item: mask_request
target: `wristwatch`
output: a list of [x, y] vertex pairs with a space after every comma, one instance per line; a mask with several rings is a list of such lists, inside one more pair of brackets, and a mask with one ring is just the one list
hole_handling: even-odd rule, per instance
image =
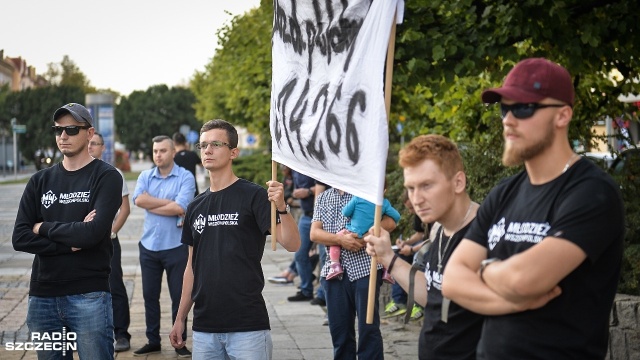
[[117, 233], [115, 232], [111, 232], [110, 237], [111, 239], [115, 239], [117, 237]]
[[480, 278], [484, 283], [483, 274], [483, 273], [487, 266], [492, 263], [498, 261], [502, 260], [498, 258], [487, 258], [489, 259], [482, 260], [480, 265], [479, 274]]
[[286, 204], [285, 210], [283, 211], [278, 210], [276, 206], [276, 209], [277, 213], [281, 215], [287, 214], [290, 210], [290, 208], [289, 204]]

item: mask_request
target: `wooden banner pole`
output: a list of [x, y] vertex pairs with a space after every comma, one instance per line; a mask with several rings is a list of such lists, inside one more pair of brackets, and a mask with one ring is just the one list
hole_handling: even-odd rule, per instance
[[[385, 77], [385, 86], [384, 90], [385, 100], [385, 105], [388, 121], [390, 114], [391, 92], [393, 71], [393, 65], [395, 48], [396, 26], [396, 15], [394, 15], [391, 30], [386, 60]], [[371, 262], [368, 297], [368, 303], [366, 321], [367, 324], [372, 324], [374, 319], [375, 301], [377, 301], [376, 293], [377, 285], [377, 259], [372, 256]], [[374, 236], [380, 236], [381, 210], [381, 206], [376, 204], [374, 219]]]

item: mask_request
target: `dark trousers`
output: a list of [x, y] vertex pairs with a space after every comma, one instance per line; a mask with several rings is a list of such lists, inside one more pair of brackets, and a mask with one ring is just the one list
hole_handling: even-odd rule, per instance
[[[186, 245], [181, 245], [177, 248], [160, 251], [152, 251], [145, 248], [139, 242], [140, 256], [140, 261], [145, 309], [146, 335], [150, 344], [160, 344], [161, 340], [160, 335], [160, 322], [161, 316], [160, 297], [163, 272], [166, 271], [167, 275], [167, 280], [172, 306], [172, 326], [175, 321], [181, 297], [183, 278], [188, 256], [188, 249]], [[186, 325], [185, 330], [182, 335], [183, 340], [186, 340]]]
[[[365, 360], [379, 360], [384, 359], [383, 342], [380, 330], [380, 320], [377, 301], [379, 297], [382, 274], [382, 269], [377, 274], [373, 324], [366, 324], [366, 317], [368, 301], [369, 275], [350, 283], [346, 272], [341, 280], [332, 280], [328, 281], [323, 277], [321, 281], [324, 288], [326, 298], [330, 332], [332, 338], [334, 353], [334, 359], [349, 360], [361, 359]], [[358, 339], [356, 343], [355, 325], [356, 317], [358, 322]]]
[[123, 272], [121, 264], [121, 246], [118, 237], [112, 240], [114, 252], [111, 261], [111, 272], [109, 278], [109, 282], [111, 290], [113, 312], [114, 334], [116, 340], [122, 338], [131, 339], [131, 335], [127, 332], [130, 324], [130, 314], [129, 299], [127, 295], [126, 288], [123, 279]]

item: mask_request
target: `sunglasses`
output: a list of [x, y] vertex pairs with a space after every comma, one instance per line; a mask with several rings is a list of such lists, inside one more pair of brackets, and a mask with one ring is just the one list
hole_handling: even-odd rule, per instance
[[563, 107], [569, 105], [561, 104], [549, 104], [527, 103], [517, 103], [510, 105], [500, 103], [501, 118], [502, 116], [503, 120], [507, 115], [508, 112], [511, 112], [514, 117], [518, 119], [527, 119], [533, 116], [536, 111], [540, 109], [551, 107]]
[[220, 141], [212, 141], [210, 142], [203, 142], [195, 144], [196, 149], [205, 150], [208, 148], [209, 144], [210, 145], [215, 149], [227, 146], [229, 149], [233, 149], [230, 145], [230, 144]]
[[57, 136], [61, 136], [63, 131], [69, 136], [74, 136], [78, 134], [81, 129], [88, 129], [92, 127], [88, 125], [85, 126], [52, 126], [52, 129], [56, 135]]

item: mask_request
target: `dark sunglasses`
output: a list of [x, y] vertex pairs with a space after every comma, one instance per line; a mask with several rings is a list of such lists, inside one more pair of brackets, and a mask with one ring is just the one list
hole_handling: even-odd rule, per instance
[[532, 117], [537, 110], [539, 109], [551, 107], [563, 107], [569, 105], [561, 104], [549, 104], [527, 103], [517, 103], [510, 105], [500, 103], [501, 116], [504, 120], [508, 112], [511, 112], [515, 118], [520, 119], [526, 119]]
[[74, 136], [78, 134], [81, 129], [88, 129], [92, 127], [88, 125], [85, 126], [52, 126], [52, 129], [56, 135], [57, 136], [61, 136], [63, 131], [69, 136]]
[[233, 149], [230, 145], [230, 144], [220, 141], [212, 141], [210, 142], [203, 142], [195, 144], [195, 147], [198, 149], [203, 150], [207, 149], [210, 144], [215, 149], [223, 147], [228, 147], [229, 149]]

